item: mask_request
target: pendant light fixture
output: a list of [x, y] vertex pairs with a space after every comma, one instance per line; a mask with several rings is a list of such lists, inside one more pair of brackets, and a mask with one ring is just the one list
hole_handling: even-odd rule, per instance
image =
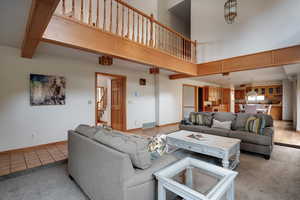
[[227, 0], [224, 6], [224, 15], [225, 21], [229, 24], [235, 23], [234, 22], [237, 16], [237, 0]]

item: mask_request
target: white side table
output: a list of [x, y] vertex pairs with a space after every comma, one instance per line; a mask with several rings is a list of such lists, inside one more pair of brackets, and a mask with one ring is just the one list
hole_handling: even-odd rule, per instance
[[[238, 173], [218, 166], [195, 159], [187, 157], [161, 170], [154, 174], [158, 181], [158, 200], [166, 200], [166, 191], [168, 190], [187, 200], [218, 200], [222, 199], [233, 200], [235, 199], [234, 184], [234, 180]], [[184, 173], [184, 180], [178, 181], [178, 175]]]

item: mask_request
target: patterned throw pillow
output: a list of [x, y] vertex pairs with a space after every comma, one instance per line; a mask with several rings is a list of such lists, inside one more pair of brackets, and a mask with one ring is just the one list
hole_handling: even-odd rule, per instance
[[210, 125], [211, 124], [211, 120], [208, 115], [206, 115], [203, 113], [191, 113], [190, 116], [190, 122], [194, 125], [199, 125], [203, 126], [204, 124], [206, 127], [208, 123]]
[[167, 146], [166, 139], [166, 135], [157, 135], [151, 138], [150, 139], [148, 145], [148, 152], [150, 152], [151, 156], [151, 160], [154, 160], [160, 157], [167, 152]]
[[251, 117], [250, 116], [247, 120], [245, 128], [246, 131], [251, 132], [258, 134], [263, 135], [263, 131], [265, 127], [266, 123], [265, 124], [265, 119], [263, 118]]

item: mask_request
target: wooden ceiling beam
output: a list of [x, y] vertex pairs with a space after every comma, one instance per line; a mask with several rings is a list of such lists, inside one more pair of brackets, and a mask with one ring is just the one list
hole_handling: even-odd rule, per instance
[[197, 64], [195, 64], [182, 60], [158, 50], [129, 40], [101, 30], [92, 26], [79, 22], [79, 21], [61, 16], [54, 15], [51, 20], [43, 36], [43, 41], [81, 50], [99, 54], [100, 53], [123, 59], [158, 67], [177, 72], [192, 75], [197, 75]]
[[[300, 63], [300, 45], [296, 45], [298, 46], [293, 46], [274, 50], [266, 51], [258, 53], [241, 56], [211, 62], [200, 64], [198, 64], [198, 73], [197, 77], [216, 74], [221, 74], [240, 71], [252, 70], [270, 67], [278, 67], [284, 65]], [[177, 74], [173, 75], [170, 75], [169, 79], [176, 79], [190, 77], [184, 74]]]
[[27, 58], [32, 58], [39, 43], [46, 28], [49, 23], [52, 16], [60, 0], [32, 0], [31, 7], [27, 23], [25, 34], [22, 45], [21, 52], [21, 56]]

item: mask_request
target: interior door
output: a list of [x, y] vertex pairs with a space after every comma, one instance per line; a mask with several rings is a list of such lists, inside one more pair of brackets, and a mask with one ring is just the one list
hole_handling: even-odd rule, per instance
[[112, 129], [119, 130], [123, 130], [123, 116], [124, 110], [123, 93], [123, 89], [124, 83], [123, 79], [113, 79], [111, 82], [111, 123]]

